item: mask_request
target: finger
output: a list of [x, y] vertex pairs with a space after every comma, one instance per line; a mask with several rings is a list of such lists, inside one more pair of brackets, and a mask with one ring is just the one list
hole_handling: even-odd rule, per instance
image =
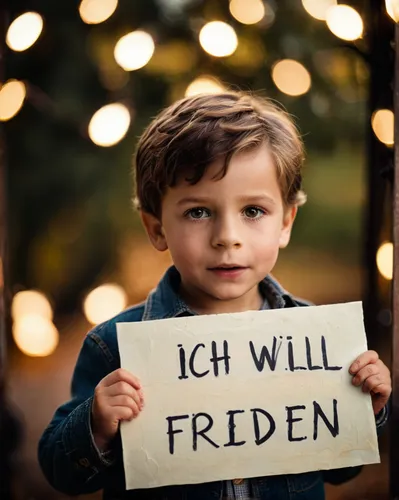
[[366, 351], [366, 352], [360, 355], [351, 365], [348, 371], [352, 374], [356, 374], [359, 370], [363, 368], [367, 365], [369, 364], [373, 364], [377, 362], [379, 358], [378, 354], [374, 351]]
[[132, 398], [139, 406], [143, 406], [142, 390], [141, 393], [141, 397], [139, 392], [126, 382], [118, 382], [111, 386], [106, 388], [107, 394], [108, 397], [112, 397], [120, 395], [126, 395]]
[[140, 407], [138, 403], [129, 396], [125, 395], [119, 395], [117, 396], [112, 397], [114, 398], [110, 398], [109, 403], [112, 407], [125, 407], [131, 409], [135, 417], [136, 416], [140, 413]]
[[120, 368], [112, 372], [105, 377], [101, 382], [104, 387], [108, 387], [116, 383], [121, 381], [125, 382], [129, 384], [137, 390], [141, 390], [141, 384], [138, 378], [125, 369]]
[[371, 393], [372, 396], [376, 396], [385, 402], [387, 402], [391, 394], [392, 390], [390, 385], [382, 383], [372, 388]]
[[121, 421], [128, 421], [132, 420], [135, 416], [133, 409], [129, 407], [125, 406], [114, 406], [116, 407], [112, 407], [113, 414], [112, 419], [118, 422]]
[[378, 392], [377, 389], [379, 386], [383, 385], [380, 374], [379, 374], [368, 377], [365, 381], [362, 386], [362, 391], [366, 393], [371, 393], [372, 391], [375, 395]]
[[379, 368], [377, 364], [369, 364], [363, 368], [360, 369], [353, 378], [352, 382], [354, 386], [359, 386], [363, 384], [365, 380], [380, 373], [380, 372]]

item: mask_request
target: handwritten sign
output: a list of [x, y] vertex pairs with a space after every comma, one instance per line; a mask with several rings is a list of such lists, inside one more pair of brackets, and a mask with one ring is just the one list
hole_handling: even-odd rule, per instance
[[118, 323], [117, 328], [121, 366], [140, 377], [145, 395], [145, 407], [138, 418], [121, 426], [124, 463], [127, 489], [148, 488], [166, 485], [201, 483], [216, 480], [303, 472], [379, 462], [375, 423], [370, 397], [352, 385], [348, 369], [354, 358], [367, 349], [361, 302], [335, 305], [178, 318], [137, 323]]

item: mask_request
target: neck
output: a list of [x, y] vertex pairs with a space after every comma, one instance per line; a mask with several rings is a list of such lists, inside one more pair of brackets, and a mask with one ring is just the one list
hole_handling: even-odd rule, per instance
[[179, 291], [186, 304], [194, 311], [199, 314], [217, 314], [241, 312], [252, 310], [260, 310], [262, 306], [263, 300], [258, 287], [256, 287], [243, 296], [234, 299], [224, 300], [215, 298], [208, 295], [192, 291], [181, 285]]

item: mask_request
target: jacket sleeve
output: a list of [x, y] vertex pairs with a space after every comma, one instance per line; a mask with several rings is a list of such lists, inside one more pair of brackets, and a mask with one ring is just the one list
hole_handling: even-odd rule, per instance
[[112, 456], [100, 453], [94, 442], [91, 427], [91, 407], [95, 388], [102, 378], [118, 367], [118, 361], [108, 348], [104, 341], [98, 334], [98, 330], [94, 329], [86, 337], [79, 355], [72, 379], [71, 394], [71, 400], [58, 408], [39, 442], [38, 455], [40, 465], [48, 481], [55, 489], [70, 495], [75, 495], [94, 492], [103, 488], [107, 477], [107, 471], [112, 468], [114, 460]]
[[391, 397], [388, 401], [388, 402], [384, 408], [375, 416], [377, 432], [377, 435], [380, 436], [388, 421], [390, 417], [392, 403], [391, 402]]

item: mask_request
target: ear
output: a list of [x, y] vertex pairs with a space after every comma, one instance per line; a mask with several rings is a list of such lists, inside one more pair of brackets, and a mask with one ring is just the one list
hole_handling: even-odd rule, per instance
[[159, 251], [166, 251], [168, 248], [161, 221], [153, 215], [143, 211], [141, 211], [141, 218], [146, 231], [149, 238], [153, 246]]
[[297, 214], [298, 209], [297, 205], [289, 208], [285, 212], [281, 232], [279, 240], [279, 248], [285, 248], [288, 244], [290, 240], [292, 228]]

